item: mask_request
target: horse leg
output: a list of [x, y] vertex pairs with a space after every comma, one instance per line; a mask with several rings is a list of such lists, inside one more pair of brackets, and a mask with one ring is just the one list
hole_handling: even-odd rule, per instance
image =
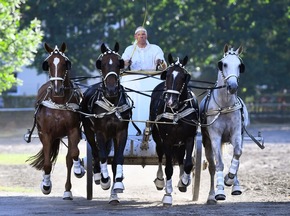
[[52, 183], [50, 178], [51, 176], [50, 172], [51, 174], [52, 165], [50, 157], [51, 153], [51, 140], [46, 136], [42, 134], [39, 136], [43, 146], [43, 154], [44, 158], [43, 171], [43, 179], [40, 186], [42, 192], [46, 195], [50, 194], [50, 193], [52, 189]]
[[107, 145], [111, 145], [111, 140], [108, 140], [106, 143], [104, 137], [103, 138], [102, 134], [100, 134], [96, 136], [97, 138], [97, 142], [99, 146], [100, 154], [100, 162], [101, 178], [100, 182], [102, 190], [108, 190], [111, 186], [111, 179], [109, 175], [108, 169], [108, 165], [107, 160], [108, 154], [107, 149]]
[[79, 153], [78, 144], [80, 141], [80, 132], [78, 127], [76, 127], [68, 137], [68, 148], [70, 158], [73, 159], [74, 171], [75, 176], [78, 178], [80, 178], [84, 176], [85, 174], [85, 170], [83, 166], [81, 165], [81, 161], [79, 157]]
[[234, 183], [232, 187], [232, 190], [231, 195], [241, 195], [242, 193], [242, 192], [238, 179], [237, 174], [234, 178]]
[[114, 185], [113, 187], [115, 192], [118, 193], [123, 193], [124, 188], [125, 190], [122, 180], [123, 182], [123, 172], [124, 154], [124, 150], [126, 145], [127, 139], [127, 130], [124, 130], [118, 134], [116, 139], [114, 139], [114, 146], [115, 152], [114, 157], [114, 161], [113, 165], [117, 167], [113, 167], [112, 165], [114, 177]]
[[158, 165], [157, 176], [155, 180], [154, 181], [155, 187], [156, 185], [157, 190], [162, 190], [164, 188], [165, 184], [164, 178], [163, 176], [162, 161], [164, 153], [162, 147], [162, 143], [157, 141], [158, 140], [155, 140], [156, 144], [156, 150], [158, 157]]
[[[191, 182], [191, 173], [193, 166], [192, 157], [192, 153], [193, 151], [194, 141], [192, 137], [186, 140], [185, 147], [181, 147], [180, 148], [178, 158], [180, 158], [179, 161], [183, 163], [183, 159], [185, 154], [185, 149], [186, 147], [186, 154], [184, 166], [183, 168], [185, 172], [181, 173], [180, 178], [178, 185], [180, 192], [186, 192], [187, 190], [187, 186], [189, 186]], [[180, 170], [181, 172], [181, 169]]]
[[[224, 177], [224, 181], [225, 185], [230, 186], [234, 185], [235, 177], [236, 176], [239, 168], [239, 159], [242, 153], [242, 139], [241, 137], [235, 138], [237, 139], [232, 138], [231, 143], [233, 144], [234, 148], [233, 153], [233, 157], [231, 162], [231, 166], [230, 166], [228, 174]], [[235, 137], [237, 136], [232, 136]]]
[[[116, 181], [115, 183], [115, 179], [114, 181], [114, 184], [112, 188], [111, 189], [110, 197], [109, 200], [109, 204], [114, 205], [118, 205], [120, 202], [118, 195], [119, 192], [117, 188], [116, 190], [115, 187], [114, 188]], [[114, 180], [116, 176], [117, 165], [115, 161], [115, 159], [114, 159], [111, 166], [112, 166], [113, 178]]]
[[171, 193], [173, 192], [172, 181], [173, 170], [172, 159], [172, 155], [170, 151], [170, 146], [169, 148], [167, 147], [165, 152], [166, 160], [166, 164], [165, 171], [166, 177], [165, 194], [162, 200], [164, 206], [172, 205], [172, 197]]
[[224, 179], [223, 175], [224, 165], [222, 160], [222, 156], [220, 146], [217, 146], [214, 152], [215, 153], [216, 165], [216, 177], [217, 181], [216, 190], [215, 196], [216, 200], [225, 200], [226, 198], [226, 196], [224, 190]]
[[81, 178], [85, 173], [84, 167], [81, 164], [79, 157], [79, 151], [78, 146], [77, 146], [80, 140], [80, 132], [77, 127], [76, 129], [72, 130], [70, 135], [69, 133], [68, 138], [68, 151], [66, 156], [67, 176], [66, 182], [65, 185], [65, 189], [63, 197], [64, 200], [72, 200], [73, 196], [71, 190], [72, 185], [71, 182], [71, 169], [73, 164], [74, 166], [74, 173], [76, 177]]
[[[207, 204], [213, 205], [211, 204], [216, 204], [215, 191], [214, 182], [215, 184], [215, 166], [214, 155], [213, 153], [210, 139], [207, 136], [203, 135], [202, 136], [202, 140], [205, 150], [205, 155], [208, 162], [208, 166], [210, 177], [210, 187], [209, 194], [207, 200]], [[203, 131], [203, 128], [202, 129]]]

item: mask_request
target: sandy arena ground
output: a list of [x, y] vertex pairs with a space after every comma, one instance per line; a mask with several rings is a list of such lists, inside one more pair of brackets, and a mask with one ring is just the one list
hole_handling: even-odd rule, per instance
[[[249, 127], [250, 133], [256, 136], [258, 131], [261, 131], [264, 138], [266, 148], [262, 151], [254, 142], [245, 142], [244, 149], [240, 164], [239, 178], [243, 188], [243, 194], [239, 196], [230, 196], [231, 188], [226, 188], [227, 199], [213, 206], [205, 204], [209, 190], [209, 175], [208, 170], [202, 171], [199, 199], [196, 203], [192, 201], [191, 186], [186, 193], [180, 193], [177, 187], [179, 170], [176, 166], [173, 175], [174, 192], [172, 193], [173, 201], [173, 207], [163, 207], [161, 200], [165, 191], [157, 191], [153, 182], [156, 176], [157, 166], [124, 166], [124, 178], [125, 192], [119, 196], [121, 203], [117, 206], [108, 205], [109, 191], [104, 191], [98, 186], [93, 185], [93, 200], [86, 200], [86, 175], [81, 179], [77, 179], [72, 174], [73, 191], [74, 201], [66, 201], [62, 200], [66, 175], [65, 161], [66, 147], [62, 146], [58, 160], [52, 174], [52, 181], [53, 187], [50, 195], [43, 195], [39, 187], [42, 177], [42, 173], [34, 169], [25, 163], [14, 163], [15, 155], [32, 156], [40, 150], [41, 146], [40, 142], [36, 139], [29, 144], [25, 143], [22, 136], [31, 125], [27, 126], [13, 122], [1, 127], [0, 144], [0, 215], [67, 215], [71, 214], [94, 215], [185, 215], [290, 215], [290, 136], [290, 124], [276, 125], [254, 124]], [[79, 145], [81, 150], [81, 157], [85, 156], [86, 144], [83, 140]], [[228, 166], [231, 156], [231, 148], [228, 147], [228, 151], [225, 155], [225, 160]], [[1, 157], [11, 155], [11, 163], [1, 163]]]

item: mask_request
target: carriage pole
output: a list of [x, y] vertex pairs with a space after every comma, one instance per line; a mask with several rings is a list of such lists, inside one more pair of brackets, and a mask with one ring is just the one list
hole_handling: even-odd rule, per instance
[[86, 162], [87, 166], [87, 176], [86, 174], [87, 178], [87, 200], [92, 200], [93, 196], [93, 185], [92, 178], [93, 180], [92, 175], [93, 172], [92, 167], [92, 150], [90, 145], [87, 141], [87, 158]]

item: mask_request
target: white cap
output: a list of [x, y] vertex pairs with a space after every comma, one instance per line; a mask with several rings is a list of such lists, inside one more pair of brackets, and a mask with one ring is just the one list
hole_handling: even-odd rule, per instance
[[140, 26], [136, 28], [138, 29], [135, 30], [135, 34], [139, 32], [140, 31], [145, 31], [146, 36], [147, 35], [147, 31], [144, 27]]

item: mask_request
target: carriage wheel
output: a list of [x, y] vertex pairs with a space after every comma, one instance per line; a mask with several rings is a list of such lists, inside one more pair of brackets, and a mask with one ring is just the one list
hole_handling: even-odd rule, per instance
[[93, 183], [92, 180], [93, 182], [92, 178], [93, 180], [92, 172], [93, 174], [92, 165], [92, 150], [90, 145], [87, 141], [87, 173], [86, 171], [87, 175], [87, 200], [92, 200]]
[[197, 201], [199, 197], [200, 182], [201, 176], [201, 168], [202, 150], [202, 144], [201, 140], [197, 139], [196, 140], [194, 150], [193, 162], [194, 166], [192, 176], [193, 174], [192, 183], [192, 192], [193, 196], [192, 200], [195, 201]]

